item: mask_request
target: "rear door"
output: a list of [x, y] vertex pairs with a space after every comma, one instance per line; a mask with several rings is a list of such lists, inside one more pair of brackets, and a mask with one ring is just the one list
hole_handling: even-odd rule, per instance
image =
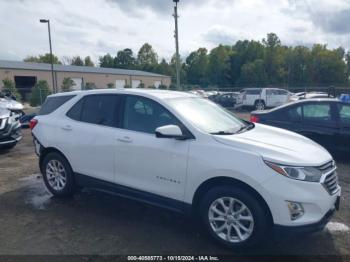
[[337, 147], [341, 150], [350, 152], [350, 104], [348, 104], [338, 103], [337, 108], [339, 115], [340, 128], [339, 131], [337, 138]]
[[244, 94], [243, 97], [243, 104], [247, 106], [253, 106], [255, 105], [255, 101], [261, 99], [265, 99], [261, 97], [261, 89], [246, 89]]
[[277, 102], [276, 101], [276, 106], [279, 106], [284, 104], [288, 101], [289, 97], [289, 95], [288, 91], [282, 89], [278, 89], [277, 91], [278, 95]]
[[277, 94], [275, 89], [266, 89], [265, 94], [266, 92], [266, 96], [261, 99], [264, 99], [266, 107], [275, 107], [275, 106], [277, 102]]
[[303, 105], [303, 120], [301, 134], [306, 136], [318, 143], [322, 145], [328, 149], [333, 149], [336, 147], [335, 138], [337, 134], [338, 130], [338, 126], [336, 118], [336, 109], [334, 104], [329, 102], [309, 102]]
[[114, 167], [115, 139], [116, 127], [118, 123], [118, 117], [117, 112], [119, 104], [119, 95], [107, 94], [109, 95], [89, 95], [84, 97], [78, 102], [68, 111], [59, 131], [60, 144], [69, 160], [75, 172], [110, 182], [114, 182]]

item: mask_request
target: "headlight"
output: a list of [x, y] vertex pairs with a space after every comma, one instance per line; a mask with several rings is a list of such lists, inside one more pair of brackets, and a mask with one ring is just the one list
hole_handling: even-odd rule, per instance
[[280, 174], [290, 178], [293, 179], [311, 182], [320, 182], [320, 180], [322, 176], [322, 172], [316, 168], [312, 167], [301, 167], [285, 166], [266, 161], [265, 162], [266, 164], [275, 171]]

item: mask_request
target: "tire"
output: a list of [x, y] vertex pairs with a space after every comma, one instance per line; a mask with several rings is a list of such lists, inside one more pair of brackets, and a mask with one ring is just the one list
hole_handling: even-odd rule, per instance
[[[271, 225], [267, 209], [266, 211], [255, 197], [241, 188], [233, 186], [221, 186], [210, 189], [203, 199], [200, 205], [200, 215], [205, 228], [208, 233], [215, 241], [228, 248], [235, 249], [244, 249], [261, 243], [265, 235], [270, 229], [270, 225]], [[229, 214], [229, 211], [225, 210], [221, 203], [221, 199], [225, 205], [229, 208], [231, 199], [233, 199], [233, 210], [237, 212]], [[220, 216], [217, 212], [218, 209], [225, 216]], [[242, 204], [247, 208], [241, 210], [239, 209], [243, 208]], [[244, 230], [239, 226], [242, 225], [247, 231]], [[213, 230], [216, 229], [221, 232], [217, 233]], [[227, 237], [228, 233], [230, 235], [229, 240]], [[238, 231], [240, 231], [241, 235], [240, 238]], [[215, 208], [216, 212], [212, 212]], [[251, 217], [251, 221], [247, 220]], [[223, 218], [224, 221], [219, 221]]]
[[42, 162], [41, 171], [42, 169], [43, 177], [44, 181], [47, 188], [54, 196], [61, 197], [65, 197], [70, 196], [74, 194], [75, 188], [74, 174], [70, 165], [66, 159], [60, 154], [55, 152], [47, 154]]
[[256, 110], [264, 110], [265, 108], [265, 102], [262, 100], [257, 100], [256, 102], [255, 100], [254, 106]]

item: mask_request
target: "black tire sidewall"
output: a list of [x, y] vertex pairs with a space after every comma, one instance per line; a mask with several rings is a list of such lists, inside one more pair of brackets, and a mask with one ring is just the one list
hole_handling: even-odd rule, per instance
[[265, 109], [265, 105], [264, 101], [260, 100], [259, 100], [255, 102], [255, 109], [258, 110], [259, 109], [258, 106], [260, 104], [264, 105], [263, 106], [262, 110]]
[[[70, 165], [66, 159], [60, 154], [58, 153], [52, 152], [45, 156], [44, 160], [42, 161], [42, 165], [41, 169], [43, 173], [43, 179], [45, 184], [47, 188], [54, 196], [63, 197], [72, 195], [74, 192], [75, 185], [73, 173], [72, 169]], [[60, 162], [64, 167], [66, 172], [66, 184], [64, 188], [62, 190], [58, 191], [52, 188], [48, 182], [47, 176], [46, 173], [46, 168], [47, 164], [52, 160], [56, 160]]]
[[[222, 245], [228, 248], [235, 249], [242, 249], [251, 247], [259, 244], [264, 237], [266, 232], [270, 229], [270, 225], [267, 211], [264, 209], [255, 196], [245, 190], [238, 187], [232, 186], [219, 186], [221, 187], [216, 187], [208, 191], [208, 192], [203, 199], [200, 206], [200, 215], [204, 226], [206, 230], [212, 238]], [[209, 220], [208, 214], [209, 208], [213, 201], [221, 197], [233, 197], [237, 199], [243, 203], [248, 207], [252, 214], [254, 219], [254, 227], [252, 235], [246, 240], [242, 242], [238, 243], [231, 243], [222, 239], [214, 233], [211, 227]]]

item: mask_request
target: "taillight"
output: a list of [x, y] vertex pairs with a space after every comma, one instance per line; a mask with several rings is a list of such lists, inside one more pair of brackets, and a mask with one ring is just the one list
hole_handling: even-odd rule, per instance
[[37, 125], [38, 121], [37, 119], [32, 119], [31, 121], [30, 119], [29, 126], [32, 131], [33, 129], [36, 125]]
[[259, 122], [259, 117], [255, 115], [251, 115], [250, 120], [251, 122], [255, 123]]

